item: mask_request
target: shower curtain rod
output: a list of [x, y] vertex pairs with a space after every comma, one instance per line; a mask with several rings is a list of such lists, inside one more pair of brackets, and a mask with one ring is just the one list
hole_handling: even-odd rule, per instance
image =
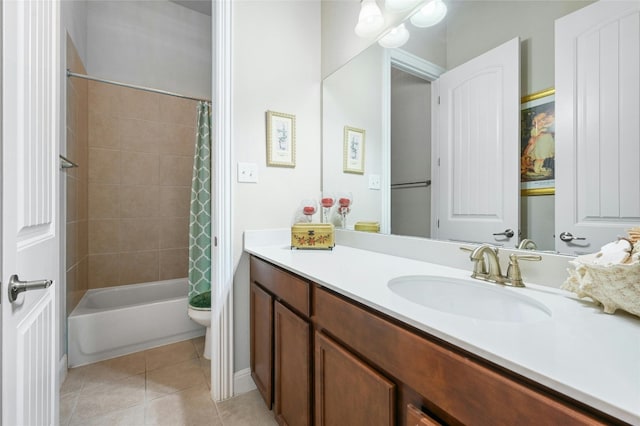
[[71, 71], [67, 69], [67, 77], [73, 77], [85, 79], [119, 86], [151, 92], [186, 99], [206, 102], [211, 104], [211, 100], [203, 98], [198, 98], [167, 91], [151, 88], [130, 84], [99, 78], [83, 74], [76, 73]]

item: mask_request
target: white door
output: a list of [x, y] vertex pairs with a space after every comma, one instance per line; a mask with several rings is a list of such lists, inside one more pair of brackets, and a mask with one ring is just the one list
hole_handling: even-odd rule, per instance
[[[1, 297], [2, 319], [2, 424], [7, 426], [18, 425], [57, 425], [58, 405], [56, 315], [55, 291], [59, 285], [58, 167], [59, 113], [59, 2], [52, 0], [35, 1], [2, 1], [2, 276]], [[54, 284], [45, 289], [30, 288], [11, 302], [8, 289], [10, 278], [13, 274], [37, 287], [48, 279]]]
[[432, 234], [434, 238], [454, 240], [516, 245], [518, 240], [519, 224], [519, 108], [520, 97], [519, 39], [516, 38], [443, 74], [433, 85], [435, 101], [433, 108], [434, 137], [432, 202], [433, 206], [433, 219]]
[[556, 21], [555, 73], [556, 85], [556, 214], [556, 250], [563, 253], [578, 254], [598, 251], [601, 246], [626, 234], [626, 229], [640, 224], [640, 3], [636, 1], [600, 1]]

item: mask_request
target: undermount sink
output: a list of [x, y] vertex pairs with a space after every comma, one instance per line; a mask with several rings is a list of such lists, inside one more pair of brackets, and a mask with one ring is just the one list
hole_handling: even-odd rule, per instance
[[389, 280], [388, 285], [391, 291], [411, 302], [442, 312], [484, 320], [508, 322], [522, 322], [526, 323], [540, 321], [550, 318], [551, 312], [545, 305], [530, 297], [512, 292], [494, 285], [468, 280], [435, 276], [404, 276]]

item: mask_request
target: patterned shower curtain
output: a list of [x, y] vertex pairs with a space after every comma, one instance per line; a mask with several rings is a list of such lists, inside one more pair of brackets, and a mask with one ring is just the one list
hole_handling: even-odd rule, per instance
[[198, 117], [193, 172], [190, 211], [189, 240], [189, 303], [196, 308], [211, 308], [211, 286], [212, 267], [211, 248], [212, 244], [211, 228], [211, 212], [212, 154], [211, 131], [211, 109], [209, 104], [205, 102], [198, 102]]

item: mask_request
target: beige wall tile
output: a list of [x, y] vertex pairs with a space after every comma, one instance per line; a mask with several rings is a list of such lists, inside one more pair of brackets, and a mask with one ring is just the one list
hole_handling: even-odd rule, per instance
[[80, 261], [82, 258], [87, 256], [89, 252], [88, 246], [89, 238], [88, 224], [88, 220], [82, 220], [77, 222], [77, 235], [76, 262]]
[[99, 184], [91, 183], [89, 186], [89, 216], [92, 220], [99, 219], [104, 219], [108, 218], [113, 219], [119, 218], [120, 214], [120, 185], [104, 184]]
[[98, 112], [110, 115], [116, 115], [119, 107], [119, 101], [118, 97], [119, 91], [117, 86], [93, 81], [88, 81], [88, 101], [89, 113], [94, 112]]
[[120, 217], [124, 218], [159, 217], [158, 210], [160, 206], [159, 193], [159, 188], [156, 186], [122, 186], [120, 189]]
[[[78, 157], [78, 149], [76, 141], [77, 139], [74, 128], [67, 126], [66, 131], [67, 129], [66, 144], [66, 149], [63, 153], [64, 156], [72, 160]], [[76, 177], [78, 176], [79, 170], [78, 168], [71, 168], [66, 170], [67, 176]]]
[[95, 147], [111, 149], [120, 149], [120, 133], [118, 127], [118, 119], [113, 116], [107, 115], [102, 112], [96, 111], [92, 111], [88, 116], [88, 145], [91, 147]]
[[161, 121], [165, 123], [172, 123], [192, 127], [196, 127], [197, 121], [197, 107], [198, 101], [178, 98], [176, 97], [164, 96], [162, 100], [159, 104], [159, 112], [158, 121]]
[[159, 181], [159, 166], [160, 161], [158, 153], [132, 152], [123, 152], [121, 160], [122, 164], [121, 169], [122, 170], [121, 183], [128, 185], [157, 185]]
[[120, 183], [121, 169], [120, 171], [121, 163], [121, 155], [120, 151], [114, 150], [109, 150], [97, 148], [89, 148], [89, 181], [93, 183], [105, 183], [116, 184]]
[[120, 251], [123, 252], [147, 250], [157, 250], [159, 247], [159, 238], [161, 230], [159, 219], [143, 218], [145, 219], [122, 219], [120, 229]]
[[84, 180], [79, 180], [77, 184], [77, 220], [88, 220], [88, 184], [86, 179]]
[[77, 261], [76, 257], [77, 249], [77, 222], [72, 222], [66, 224], [66, 269], [71, 268]]
[[77, 129], [77, 122], [79, 105], [77, 92], [72, 81], [70, 85], [68, 83], [66, 92], [67, 96], [67, 101], [66, 122], [67, 126], [75, 130]]
[[66, 180], [66, 221], [71, 222], [76, 221], [78, 216], [77, 183], [77, 178], [67, 175]]
[[168, 186], [191, 186], [193, 169], [193, 157], [166, 155], [160, 155], [160, 184]]
[[88, 285], [89, 289], [113, 286], [119, 284], [120, 255], [116, 254], [102, 254], [100, 255], [89, 255], [89, 276]]
[[174, 248], [183, 248], [189, 246], [189, 218], [185, 217], [186, 218], [162, 218], [160, 221], [160, 237], [159, 246], [161, 249]]
[[93, 220], [89, 221], [89, 253], [91, 254], [118, 253], [120, 245], [119, 237], [120, 233], [120, 220], [110, 220], [102, 219], [100, 220]]
[[159, 208], [160, 209], [159, 213], [161, 217], [188, 217], [190, 208], [190, 188], [186, 187], [160, 187]]
[[158, 125], [161, 130], [161, 136], [159, 139], [159, 148], [161, 153], [193, 157], [195, 148], [196, 132], [195, 127], [182, 126], [171, 124], [162, 123]]
[[75, 265], [67, 271], [66, 274], [66, 315], [69, 316], [70, 314], [77, 305], [75, 298], [79, 290], [78, 285], [78, 271], [79, 265]]
[[85, 256], [78, 264], [78, 271], [77, 280], [78, 288], [80, 292], [80, 299], [89, 287], [88, 285], [89, 277], [89, 256]]
[[120, 285], [130, 284], [158, 281], [159, 277], [159, 270], [158, 251], [144, 251], [140, 252], [120, 253], [120, 263], [121, 267], [120, 274]]
[[188, 276], [188, 248], [183, 248], [181, 249], [176, 249], [160, 250], [160, 280], [165, 280], [179, 278], [183, 278]]
[[124, 151], [151, 152], [159, 152], [160, 138], [164, 136], [161, 133], [163, 129], [159, 127], [157, 122], [125, 118], [120, 118], [118, 120], [121, 138], [121, 149]]
[[140, 90], [130, 89], [125, 89], [120, 91], [120, 95], [119, 99], [120, 103], [120, 107], [118, 114], [120, 117], [151, 121], [158, 120], [159, 114], [159, 104], [164, 95], [157, 94]]

